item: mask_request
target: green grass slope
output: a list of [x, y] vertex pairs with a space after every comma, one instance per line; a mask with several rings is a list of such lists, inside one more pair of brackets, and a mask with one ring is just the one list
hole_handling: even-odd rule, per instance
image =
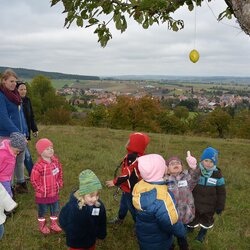
[[[190, 150], [192, 154], [198, 158], [204, 148], [211, 145], [219, 150], [219, 162], [218, 166], [222, 169], [226, 183], [227, 194], [226, 209], [221, 216], [215, 216], [215, 227], [209, 231], [205, 242], [201, 245], [194, 241], [197, 231], [187, 235], [191, 249], [220, 250], [236, 250], [249, 249], [250, 241], [250, 204], [249, 199], [250, 187], [249, 183], [250, 141], [244, 140], [228, 140], [181, 136], [155, 134], [149, 133], [151, 140], [146, 153], [157, 153], [167, 157], [178, 154], [185, 161], [186, 151]], [[108, 220], [117, 215], [119, 202], [114, 200], [113, 195], [115, 189], [109, 189], [104, 186], [105, 181], [113, 178], [115, 168], [125, 154], [125, 147], [130, 131], [63, 126], [40, 126], [40, 137], [49, 137], [54, 143], [55, 151], [63, 164], [64, 178], [64, 187], [60, 194], [60, 200], [61, 206], [67, 202], [69, 195], [78, 185], [78, 174], [83, 170], [89, 168], [97, 174], [103, 185], [100, 196], [106, 206]], [[53, 234], [45, 237], [39, 233], [38, 229], [36, 205], [34, 201], [34, 193], [29, 182], [30, 193], [16, 196], [19, 206], [16, 214], [5, 223], [5, 234], [0, 243], [0, 249], [23, 250], [50, 250], [67, 249], [64, 234]], [[108, 226], [108, 234], [106, 240], [98, 243], [96, 250], [135, 250], [139, 249], [133, 229], [133, 222], [129, 213], [121, 227]], [[36, 158], [36, 153], [34, 147], [35, 139], [33, 139], [30, 146], [34, 161]]]

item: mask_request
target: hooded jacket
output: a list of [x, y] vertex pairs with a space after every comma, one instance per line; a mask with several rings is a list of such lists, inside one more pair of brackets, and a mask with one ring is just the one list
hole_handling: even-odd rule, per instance
[[195, 204], [195, 209], [201, 214], [211, 214], [215, 213], [216, 210], [224, 210], [226, 197], [225, 182], [220, 169], [216, 167], [211, 176], [209, 177], [205, 177], [202, 173], [201, 175], [198, 183], [195, 187], [193, 191], [194, 200]]
[[12, 102], [0, 91], [0, 136], [7, 137], [9, 137], [12, 132], [19, 132], [28, 136], [28, 131], [26, 122], [23, 111], [22, 105], [19, 105], [19, 106]]
[[45, 161], [41, 156], [38, 160], [34, 166], [32, 170], [31, 177], [31, 183], [34, 188], [35, 192], [36, 200], [37, 203], [50, 203], [50, 199], [51, 203], [57, 201], [52, 199], [55, 198], [59, 199], [58, 198], [59, 189], [63, 186], [63, 178], [62, 167], [57, 157], [53, 156], [51, 159], [51, 163]]
[[194, 169], [186, 170], [182, 171], [178, 176], [171, 175], [164, 176], [167, 181], [168, 186], [168, 190], [172, 192], [176, 201], [176, 205], [179, 217], [179, 220], [185, 224], [187, 224], [193, 220], [195, 216], [195, 209], [194, 200], [192, 192], [197, 183], [198, 183], [200, 175], [200, 171], [198, 167], [197, 169], [193, 170]]
[[62, 228], [66, 234], [66, 243], [68, 247], [77, 248], [83, 248], [87, 249], [94, 245], [97, 239], [104, 239], [107, 233], [106, 230], [106, 212], [103, 204], [99, 199], [100, 207], [86, 205], [79, 209], [78, 202], [77, 198], [74, 195], [74, 193], [72, 193], [68, 202], [61, 210], [59, 217], [59, 222]]
[[117, 177], [113, 180], [114, 185], [119, 186], [120, 186], [123, 191], [128, 193], [132, 191], [134, 186], [141, 178], [138, 168], [138, 164], [137, 159], [140, 156], [144, 155], [147, 146], [149, 142], [149, 138], [146, 134], [140, 133], [131, 133], [130, 136], [127, 146], [127, 152], [128, 152], [121, 163], [122, 167], [121, 171], [121, 175]]
[[0, 184], [0, 225], [4, 223], [6, 219], [6, 216], [4, 212], [5, 211], [9, 212], [13, 210], [17, 205], [17, 204], [11, 197], [5, 189], [1, 183]]
[[172, 196], [168, 191], [167, 186], [164, 181], [154, 182], [149, 183], [142, 180], [136, 184], [133, 191], [133, 206], [137, 209], [136, 224], [136, 232], [140, 247], [141, 250], [165, 250], [169, 249], [172, 244], [173, 240], [173, 235], [180, 237], [184, 237], [185, 233], [184, 227], [182, 223], [178, 221], [178, 215], [175, 207], [175, 203]]
[[10, 140], [6, 139], [0, 143], [0, 182], [11, 181], [15, 166], [16, 160], [16, 156], [12, 151], [10, 147]]

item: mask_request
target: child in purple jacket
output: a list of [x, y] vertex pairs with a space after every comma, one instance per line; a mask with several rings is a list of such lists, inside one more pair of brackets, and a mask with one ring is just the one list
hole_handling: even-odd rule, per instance
[[[186, 160], [190, 168], [189, 170], [184, 170], [182, 161], [178, 157], [174, 156], [169, 158], [166, 162], [166, 166], [167, 166], [164, 178], [167, 182], [168, 186], [168, 190], [172, 192], [176, 201], [176, 205], [178, 213], [179, 219], [185, 226], [194, 219], [195, 215], [195, 209], [194, 200], [192, 192], [194, 188], [198, 182], [200, 174], [199, 168], [196, 168], [197, 162], [195, 158], [191, 156], [190, 151], [188, 151]], [[177, 238], [178, 244], [181, 250], [185, 250], [188, 249], [188, 244], [185, 236], [184, 238]], [[172, 244], [172, 250], [174, 247]]]

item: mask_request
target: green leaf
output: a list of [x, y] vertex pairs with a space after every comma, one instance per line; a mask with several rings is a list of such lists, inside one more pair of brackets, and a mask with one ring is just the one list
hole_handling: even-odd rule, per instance
[[121, 30], [122, 26], [121, 20], [120, 19], [116, 21], [115, 24], [117, 30]]
[[89, 17], [86, 12], [86, 10], [83, 10], [81, 13], [81, 17], [86, 20], [86, 19], [90, 18]]
[[144, 19], [142, 12], [137, 20], [136, 18], [136, 20], [137, 22], [141, 24], [142, 24], [142, 23]]
[[89, 22], [91, 25], [95, 24], [99, 22], [99, 20], [95, 18], [91, 18], [90, 17]]
[[73, 11], [74, 11], [74, 2], [73, 2], [70, 0], [62, 0], [62, 1], [64, 5], [65, 10], [66, 12]]
[[113, 10], [113, 6], [109, 1], [105, 1], [102, 7], [103, 8], [103, 12], [106, 14], [110, 14]]
[[228, 7], [226, 10], [219, 14], [218, 18], [216, 19], [219, 21], [221, 21], [223, 18], [228, 17], [226, 18], [230, 19], [232, 18], [232, 14], [233, 14], [231, 9]]
[[52, 0], [51, 3], [51, 7], [55, 5], [62, 0]]
[[122, 26], [121, 24], [121, 32], [124, 32], [127, 28], [127, 22], [124, 15], [121, 17]]
[[194, 9], [194, 5], [192, 3], [188, 5], [189, 12], [190, 11], [192, 11]]
[[65, 19], [64, 27], [68, 26], [67, 27], [68, 29], [73, 21], [74, 21], [75, 17], [74, 12], [73, 11], [69, 11], [67, 17]]
[[172, 30], [176, 32], [180, 29], [178, 27], [175, 21], [172, 25]]
[[144, 19], [146, 20], [144, 21], [142, 26], [143, 26], [144, 29], [148, 29], [149, 25], [149, 20], [148, 19]]
[[118, 13], [113, 15], [113, 18], [114, 22], [118, 22], [121, 18], [121, 14], [119, 11]]
[[78, 16], [77, 19], [76, 24], [77, 22], [77, 26], [82, 27], [83, 27], [83, 20], [81, 16]]
[[149, 19], [149, 24], [151, 27], [154, 23], [154, 20], [151, 16]]

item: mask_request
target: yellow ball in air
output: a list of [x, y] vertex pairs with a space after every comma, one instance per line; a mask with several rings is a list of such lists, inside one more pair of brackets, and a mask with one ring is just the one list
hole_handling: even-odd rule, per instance
[[194, 50], [191, 51], [189, 55], [190, 60], [194, 63], [196, 63], [199, 59], [200, 56], [198, 51], [194, 49]]

